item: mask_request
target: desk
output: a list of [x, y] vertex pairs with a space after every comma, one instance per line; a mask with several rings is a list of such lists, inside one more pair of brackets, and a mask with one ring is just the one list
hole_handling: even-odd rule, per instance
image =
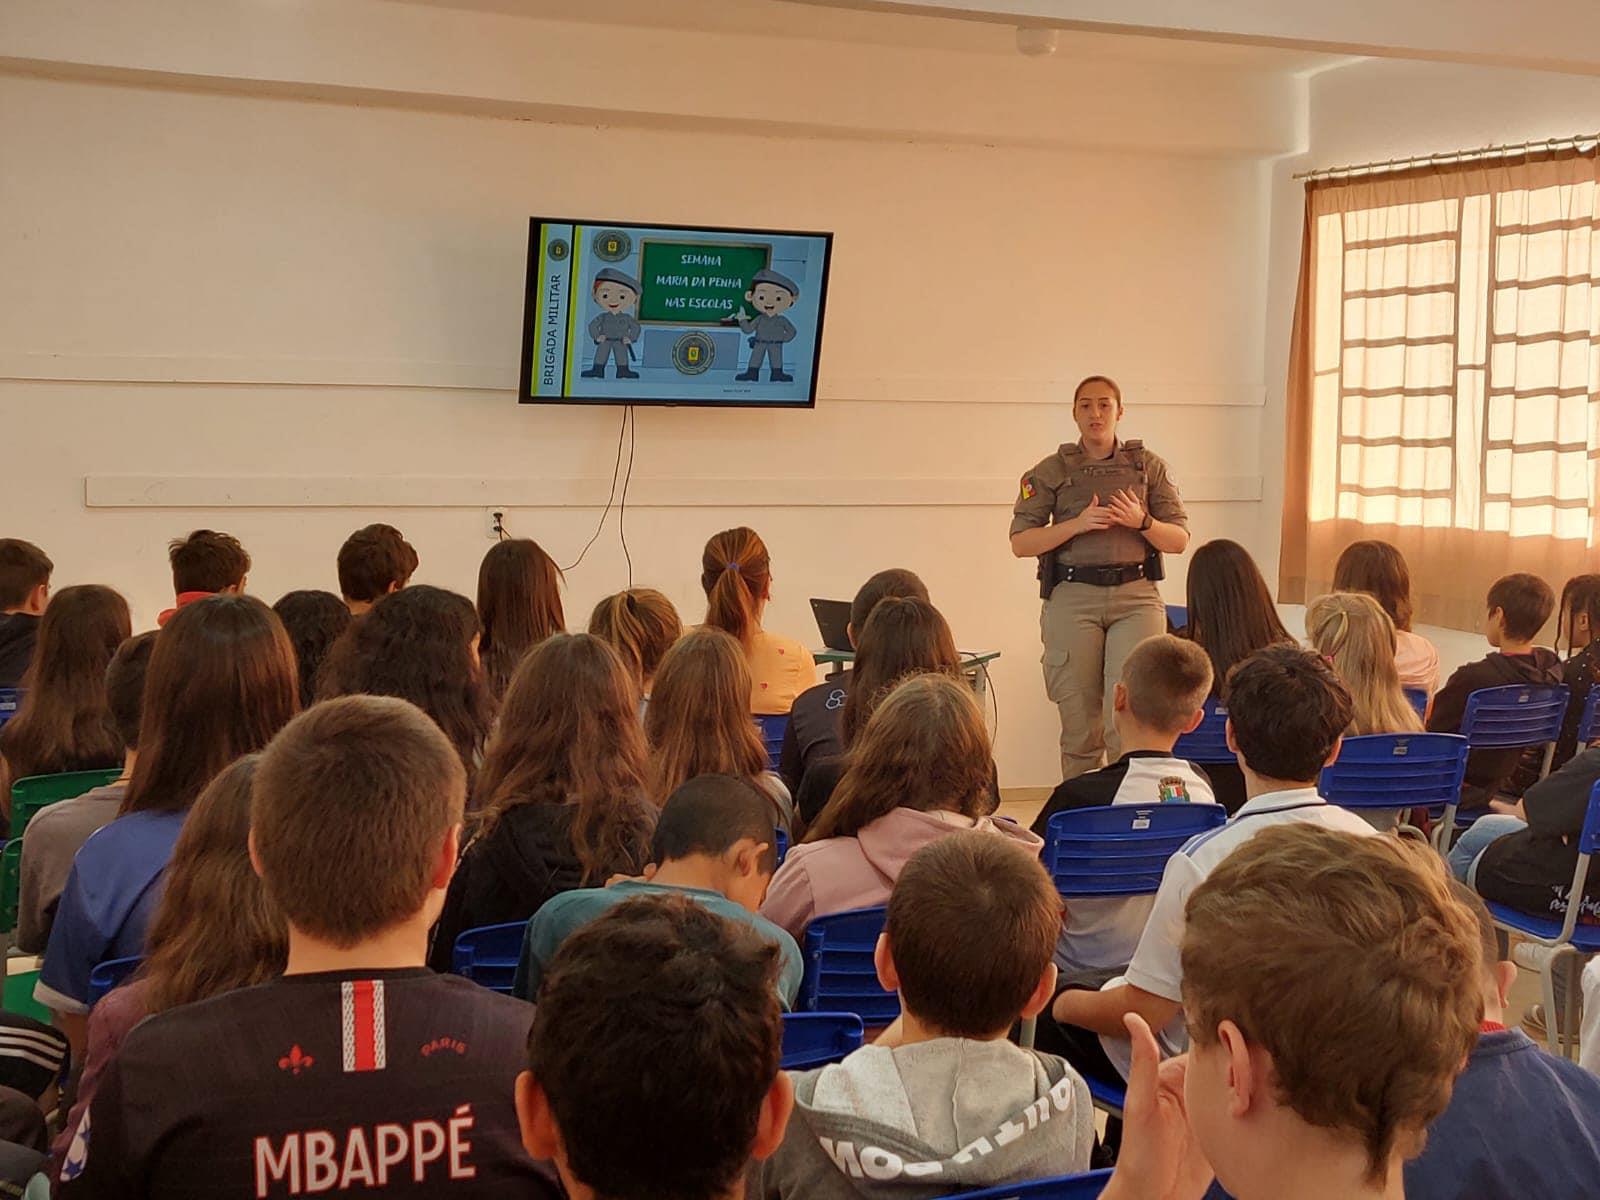
[[[960, 655], [964, 672], [981, 700], [986, 695], [989, 664], [998, 659], [1002, 653], [998, 651], [960, 650]], [[824, 648], [813, 652], [817, 664], [827, 664], [843, 667], [853, 662], [855, 655], [853, 651]]]

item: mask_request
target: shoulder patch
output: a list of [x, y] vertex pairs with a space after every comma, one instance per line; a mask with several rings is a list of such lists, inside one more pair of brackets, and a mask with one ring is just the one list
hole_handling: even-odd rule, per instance
[[1020, 491], [1020, 498], [1024, 501], [1030, 500], [1037, 494], [1032, 479], [1031, 475], [1024, 475], [1021, 480]]

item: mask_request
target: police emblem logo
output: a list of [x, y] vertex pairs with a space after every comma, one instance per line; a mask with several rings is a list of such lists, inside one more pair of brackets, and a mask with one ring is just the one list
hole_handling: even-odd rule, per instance
[[1025, 501], [1033, 498], [1037, 494], [1030, 476], [1023, 476], [1021, 482], [1021, 499]]
[[562, 261], [566, 259], [570, 251], [569, 243], [565, 240], [557, 238], [551, 241], [548, 247], [548, 253], [550, 258], [556, 261]]
[[1174, 776], [1168, 776], [1161, 779], [1158, 785], [1158, 792], [1161, 804], [1184, 803], [1190, 801], [1186, 781], [1180, 777]]
[[715, 359], [715, 344], [707, 334], [697, 331], [691, 331], [680, 336], [674, 343], [671, 350], [670, 361], [678, 372], [685, 375], [697, 375], [705, 372], [712, 366]]
[[603, 230], [597, 234], [594, 240], [594, 254], [603, 261], [611, 263], [619, 262], [629, 257], [632, 250], [632, 241], [629, 235], [619, 230]]

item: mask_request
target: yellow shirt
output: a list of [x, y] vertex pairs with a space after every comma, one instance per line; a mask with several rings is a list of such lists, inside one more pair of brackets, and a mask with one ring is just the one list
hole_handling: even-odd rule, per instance
[[788, 714], [798, 694], [817, 683], [816, 663], [810, 651], [798, 641], [758, 629], [753, 634], [748, 656], [752, 679], [751, 713], [758, 715]]

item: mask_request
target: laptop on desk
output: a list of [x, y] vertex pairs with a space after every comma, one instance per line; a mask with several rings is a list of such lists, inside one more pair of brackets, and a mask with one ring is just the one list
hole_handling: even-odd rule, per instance
[[848, 633], [851, 609], [851, 603], [847, 601], [816, 598], [811, 598], [810, 602], [824, 646], [829, 649], [847, 652], [852, 650]]

